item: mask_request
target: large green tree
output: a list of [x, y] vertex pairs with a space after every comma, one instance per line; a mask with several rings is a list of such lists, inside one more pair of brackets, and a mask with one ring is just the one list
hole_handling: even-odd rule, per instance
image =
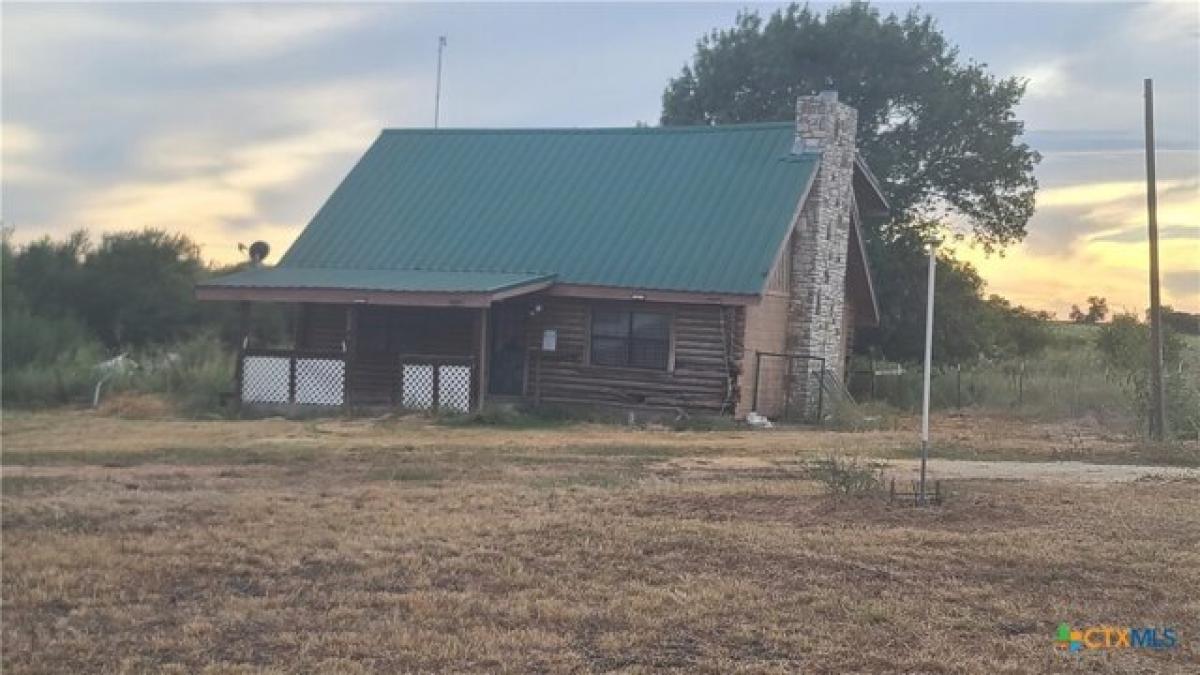
[[[833, 86], [842, 101], [858, 109], [858, 143], [860, 152], [879, 178], [893, 208], [889, 218], [865, 223], [869, 250], [883, 314], [881, 327], [856, 343], [861, 347], [876, 347], [892, 358], [915, 358], [924, 306], [924, 241], [951, 233], [995, 251], [1023, 239], [1032, 212], [1037, 184], [1032, 171], [1040, 156], [1020, 140], [1024, 127], [1013, 113], [1025, 90], [1023, 80], [991, 76], [986, 65], [963, 59], [928, 14], [883, 15], [866, 3], [856, 2], [820, 14], [794, 4], [765, 18], [753, 12], [739, 13], [732, 29], [714, 31], [699, 40], [694, 58], [665, 88], [661, 121], [665, 125], [715, 124], [793, 120], [796, 97]], [[971, 327], [989, 314], [982, 283], [975, 271], [946, 254], [939, 268], [939, 288], [957, 312], [940, 314], [936, 350], [941, 357], [959, 359], [988, 350]]]
[[661, 122], [665, 125], [712, 124], [793, 120], [796, 97], [833, 86], [842, 100], [858, 110], [858, 145], [863, 157], [882, 180], [894, 210], [893, 217], [880, 225], [879, 234], [892, 236], [950, 219], [962, 225], [984, 246], [1000, 247], [1021, 240], [1034, 207], [1036, 153], [1019, 140], [1024, 127], [1013, 113], [1024, 92], [1024, 82], [1016, 78], [999, 79], [987, 72], [986, 65], [963, 60], [929, 15], [883, 16], [867, 3], [854, 2], [821, 15], [795, 4], [765, 19], [753, 12], [740, 13], [731, 29], [713, 32], [699, 40], [693, 61], [665, 89]]

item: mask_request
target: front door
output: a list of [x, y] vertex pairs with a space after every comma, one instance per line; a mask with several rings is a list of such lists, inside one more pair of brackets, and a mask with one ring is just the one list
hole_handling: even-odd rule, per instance
[[493, 306], [489, 328], [490, 342], [490, 362], [488, 366], [489, 393], [496, 395], [510, 395], [519, 396], [524, 394], [525, 364], [524, 329], [525, 312], [523, 306]]

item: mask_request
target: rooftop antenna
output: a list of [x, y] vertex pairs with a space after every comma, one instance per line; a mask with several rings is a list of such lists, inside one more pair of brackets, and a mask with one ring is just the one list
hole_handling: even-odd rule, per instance
[[446, 36], [438, 36], [438, 53], [436, 83], [435, 98], [434, 121], [433, 127], [436, 129], [439, 125], [440, 101], [441, 80], [442, 70], [443, 51], [447, 44]]

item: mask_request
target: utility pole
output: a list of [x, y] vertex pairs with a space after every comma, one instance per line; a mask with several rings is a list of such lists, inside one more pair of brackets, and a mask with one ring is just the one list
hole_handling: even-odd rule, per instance
[[435, 97], [434, 120], [433, 128], [437, 129], [439, 125], [440, 101], [443, 51], [447, 44], [447, 39], [444, 35], [438, 37], [438, 53]]
[[926, 468], [928, 457], [929, 435], [929, 418], [931, 391], [931, 364], [936, 265], [936, 244], [931, 242], [928, 247], [929, 253], [929, 261], [927, 285], [927, 299], [923, 386], [921, 441], [921, 455], [919, 497], [919, 504], [926, 505]]
[[1144, 81], [1147, 199], [1150, 259], [1149, 281], [1150, 285], [1150, 348], [1151, 390], [1150, 433], [1152, 439], [1161, 441], [1167, 437], [1166, 403], [1165, 383], [1163, 377], [1163, 339], [1161, 321], [1161, 302], [1160, 298], [1155, 153], [1153, 110], [1153, 80], [1147, 77]]

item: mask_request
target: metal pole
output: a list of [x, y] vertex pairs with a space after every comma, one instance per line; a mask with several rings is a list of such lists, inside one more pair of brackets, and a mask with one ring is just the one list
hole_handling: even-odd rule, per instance
[[441, 78], [442, 74], [442, 65], [443, 51], [447, 43], [446, 36], [439, 36], [438, 41], [438, 54], [435, 97], [434, 122], [433, 127], [436, 129], [439, 125], [440, 103]]
[[1163, 440], [1167, 434], [1165, 382], [1163, 376], [1163, 341], [1161, 325], [1161, 304], [1160, 299], [1157, 212], [1153, 110], [1153, 80], [1147, 77], [1144, 81], [1147, 195], [1150, 259], [1150, 280], [1151, 388], [1150, 396], [1151, 402], [1150, 429], [1151, 437], [1156, 440]]
[[919, 499], [920, 504], [925, 504], [926, 478], [926, 468], [928, 456], [930, 395], [933, 321], [936, 265], [936, 245], [930, 243], [929, 250], [929, 266], [928, 271], [926, 325], [924, 363], [921, 441], [921, 457]]

